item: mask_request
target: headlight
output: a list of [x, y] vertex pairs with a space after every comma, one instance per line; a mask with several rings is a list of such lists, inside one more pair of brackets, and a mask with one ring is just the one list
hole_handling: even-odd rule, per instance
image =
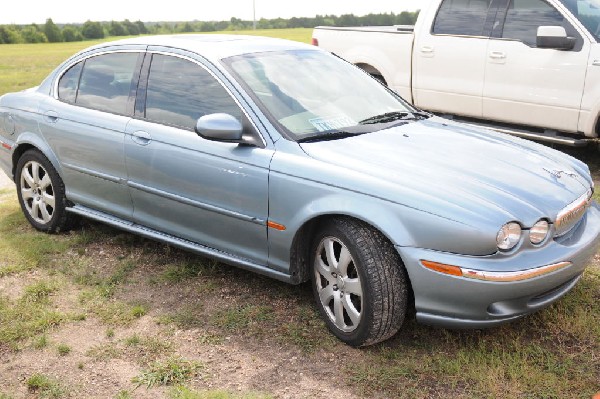
[[501, 227], [497, 235], [497, 245], [499, 249], [504, 250], [509, 250], [513, 248], [520, 240], [521, 234], [521, 227], [518, 223], [514, 222], [510, 222]]
[[531, 229], [529, 235], [531, 243], [535, 245], [542, 243], [546, 239], [549, 229], [549, 225], [547, 221], [542, 219], [535, 223]]

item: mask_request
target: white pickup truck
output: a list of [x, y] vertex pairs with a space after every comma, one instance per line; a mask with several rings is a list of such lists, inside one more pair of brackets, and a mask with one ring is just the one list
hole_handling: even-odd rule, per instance
[[600, 137], [600, 0], [430, 0], [425, 2], [414, 27], [409, 26], [348, 28], [316, 27], [313, 34], [313, 43], [363, 68], [418, 107], [453, 118], [530, 138], [571, 145], [581, 145]]

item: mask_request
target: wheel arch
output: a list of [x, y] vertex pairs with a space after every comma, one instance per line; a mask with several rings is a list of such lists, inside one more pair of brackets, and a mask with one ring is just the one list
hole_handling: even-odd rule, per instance
[[[294, 281], [298, 283], [309, 281], [311, 277], [311, 265], [310, 263], [312, 238], [321, 225], [335, 218], [346, 218], [355, 220], [365, 224], [381, 233], [386, 239], [390, 245], [395, 247], [394, 242], [385, 231], [372, 223], [364, 219], [348, 213], [324, 213], [313, 217], [305, 221], [295, 233], [290, 249], [290, 257], [289, 261], [290, 267], [290, 273]], [[403, 263], [402, 255], [398, 253], [399, 258]], [[409, 277], [409, 285], [411, 285]]]
[[385, 85], [387, 85], [388, 84], [383, 73], [375, 67], [365, 62], [357, 62], [355, 65], [365, 71]]
[[12, 171], [13, 177], [16, 176], [16, 167], [19, 160], [24, 153], [29, 150], [34, 149], [38, 151], [49, 160], [62, 179], [62, 169], [58, 160], [54, 153], [44, 140], [37, 135], [30, 133], [24, 133], [20, 135], [16, 145], [13, 149], [12, 156]]

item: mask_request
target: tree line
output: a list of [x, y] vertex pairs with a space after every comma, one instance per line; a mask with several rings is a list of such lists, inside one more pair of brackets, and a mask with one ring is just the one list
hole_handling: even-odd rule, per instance
[[[247, 21], [232, 17], [229, 21], [202, 21], [166, 22], [147, 22], [126, 20], [122, 21], [99, 22], [89, 20], [82, 24], [56, 25], [50, 17], [43, 25], [34, 24], [26, 25], [0, 25], [0, 44], [25, 43], [70, 42], [94, 39], [101, 39], [108, 36], [133, 36], [143, 34], [170, 34], [177, 33], [245, 30], [253, 28], [253, 21]], [[258, 29], [312, 28], [316, 26], [375, 26], [398, 25], [414, 25], [419, 11], [411, 12], [406, 11], [398, 14], [393, 13], [371, 14], [360, 16], [349, 14], [339, 16], [331, 15], [308, 17], [295, 17], [287, 19], [280, 18], [270, 19], [261, 19], [255, 22]]]

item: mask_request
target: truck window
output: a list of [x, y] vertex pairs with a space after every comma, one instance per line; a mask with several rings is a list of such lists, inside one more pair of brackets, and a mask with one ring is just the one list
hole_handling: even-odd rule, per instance
[[487, 33], [484, 34], [484, 26], [492, 0], [444, 0], [439, 9], [433, 27], [433, 34], [463, 35], [468, 36], [487, 36]]
[[537, 30], [539, 26], [564, 26], [569, 36], [579, 37], [576, 31], [568, 21], [566, 21], [563, 15], [551, 5], [542, 0], [511, 0], [507, 10], [505, 21], [501, 38], [513, 39], [521, 41], [531, 47], [536, 47], [536, 42]]

